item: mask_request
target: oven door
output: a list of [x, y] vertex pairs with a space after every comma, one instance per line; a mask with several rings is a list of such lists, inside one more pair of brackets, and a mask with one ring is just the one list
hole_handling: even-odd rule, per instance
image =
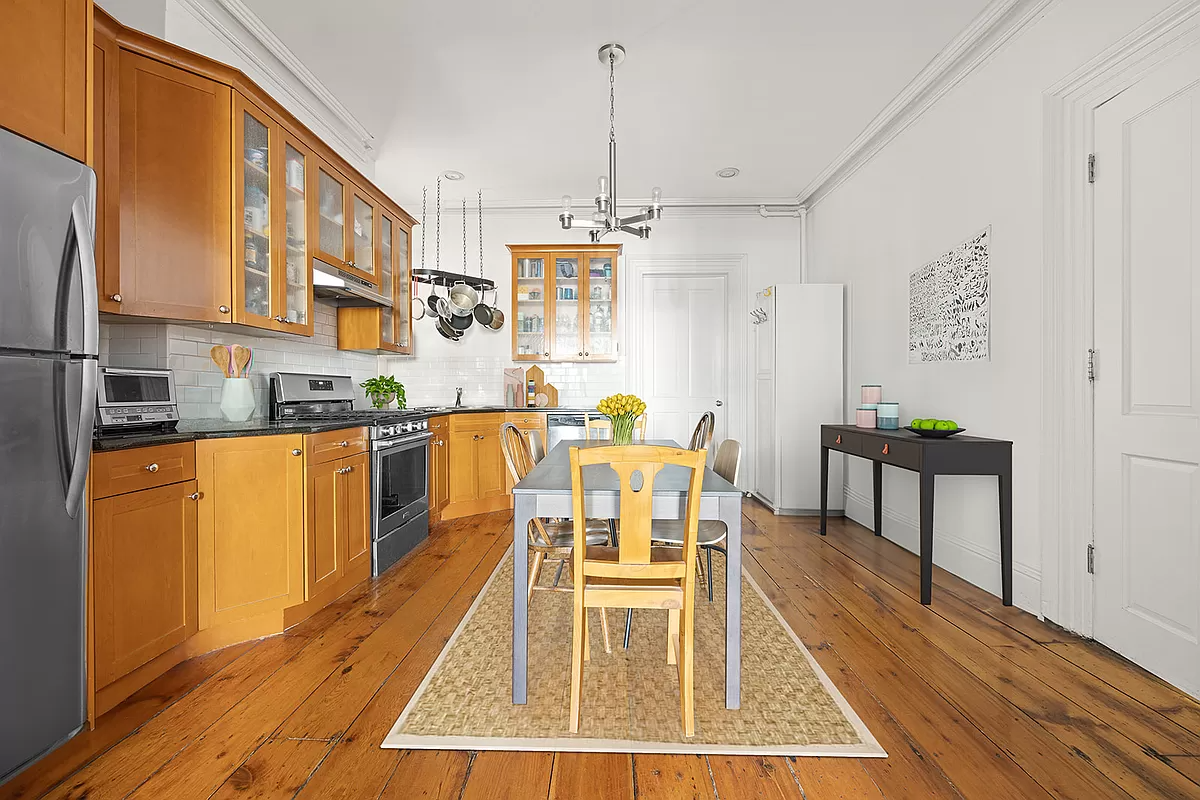
[[429, 434], [373, 442], [372, 500], [373, 510], [373, 538], [378, 541], [428, 509], [428, 448]]

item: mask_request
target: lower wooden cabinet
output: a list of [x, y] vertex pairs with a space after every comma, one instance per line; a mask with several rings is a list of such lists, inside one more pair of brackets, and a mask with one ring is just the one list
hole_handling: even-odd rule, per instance
[[304, 561], [304, 443], [302, 435], [290, 435], [201, 440], [196, 443], [196, 466], [198, 490], [198, 605], [200, 630], [235, 622], [301, 603], [305, 596]]
[[469, 413], [450, 416], [447, 443], [447, 503], [441, 514], [441, 518], [448, 519], [503, 509], [509, 506], [506, 479], [506, 469], [500, 445], [499, 430], [505, 419], [504, 413]]
[[429, 419], [429, 429], [431, 436], [429, 444], [428, 490], [431, 522], [436, 522], [440, 520], [449, 501], [449, 428], [448, 417], [440, 416]]
[[369, 455], [362, 453], [345, 458], [306, 464], [307, 522], [305, 536], [305, 600], [309, 600], [334, 587], [344, 576], [364, 567], [369, 571], [370, 553], [370, 490]]
[[95, 654], [94, 675], [96, 687], [105, 686], [178, 645], [198, 630], [196, 570], [197, 544], [197, 481], [189, 481], [102, 498], [94, 502], [92, 516], [92, 580]]

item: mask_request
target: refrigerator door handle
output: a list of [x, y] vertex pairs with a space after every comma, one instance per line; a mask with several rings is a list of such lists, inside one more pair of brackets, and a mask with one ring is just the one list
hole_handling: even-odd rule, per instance
[[99, 347], [97, 270], [94, 251], [94, 243], [87, 205], [83, 197], [77, 197], [72, 205], [72, 228], [79, 258], [80, 282], [83, 298], [83, 354], [97, 356]]
[[71, 518], [76, 518], [85, 489], [85, 481], [89, 467], [96, 402], [98, 374], [98, 362], [94, 359], [86, 359], [81, 362], [82, 369], [80, 417], [77, 432], [77, 437], [66, 495], [66, 511]]

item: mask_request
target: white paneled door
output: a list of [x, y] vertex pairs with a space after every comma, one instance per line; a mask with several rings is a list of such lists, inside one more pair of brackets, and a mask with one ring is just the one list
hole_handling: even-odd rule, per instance
[[716, 418], [713, 447], [729, 434], [727, 413], [731, 387], [727, 359], [729, 337], [728, 322], [729, 276], [725, 274], [664, 275], [646, 274], [639, 280], [638, 370], [638, 385], [648, 408], [647, 435], [651, 438], [668, 438], [686, 444], [699, 418], [707, 411], [713, 411]]
[[1200, 696], [1200, 253], [1200, 47], [1194, 47], [1149, 74], [1097, 110], [1095, 120], [1096, 153], [1094, 279], [1097, 373], [1095, 387], [1095, 638], [1193, 695]]

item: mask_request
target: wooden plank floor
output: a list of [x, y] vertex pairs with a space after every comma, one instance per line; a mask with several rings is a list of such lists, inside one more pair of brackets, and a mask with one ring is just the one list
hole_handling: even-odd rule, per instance
[[815, 520], [774, 517], [749, 500], [745, 506], [745, 565], [890, 754], [888, 759], [809, 759], [603, 754], [405, 751], [382, 750], [378, 746], [510, 544], [511, 514], [490, 514], [435, 526], [429, 542], [377, 582], [365, 584], [282, 636], [228, 648], [181, 664], [101, 719], [96, 729], [81, 735], [0, 790], [0, 797], [100, 798], [496, 798], [531, 799], [722, 798], [1200, 798], [1200, 704], [1101, 647], [1047, 625], [941, 570], [935, 570], [934, 606], [919, 605], [916, 557], [850, 522], [832, 521], [828, 538], [815, 536]]

